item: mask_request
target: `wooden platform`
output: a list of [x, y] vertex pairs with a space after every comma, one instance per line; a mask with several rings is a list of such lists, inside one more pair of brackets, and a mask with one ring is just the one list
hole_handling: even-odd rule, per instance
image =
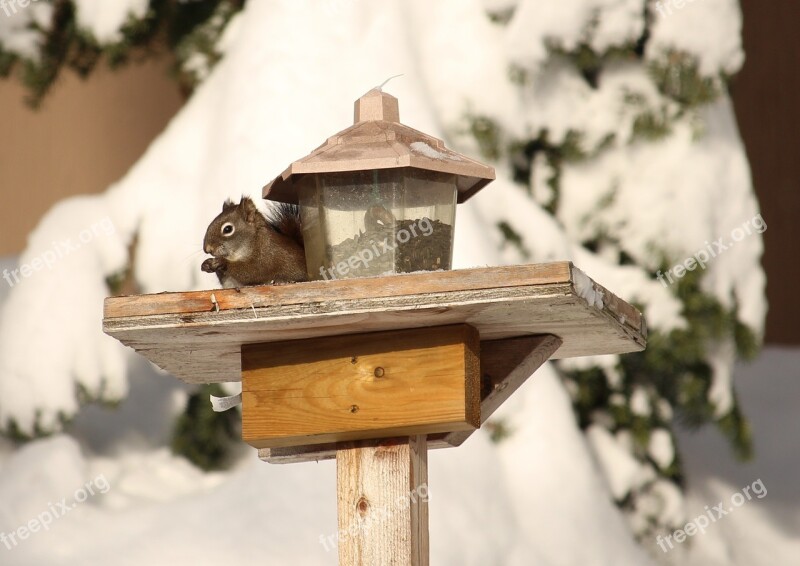
[[105, 299], [103, 331], [136, 350], [168, 372], [191, 384], [241, 380], [241, 345], [376, 331], [467, 323], [479, 329], [481, 341], [536, 335], [554, 334], [563, 342], [552, 357], [563, 358], [589, 355], [623, 353], [643, 350], [647, 338], [644, 317], [634, 308], [594, 282], [569, 262], [405, 274], [382, 277], [300, 283], [288, 285], [115, 297]]

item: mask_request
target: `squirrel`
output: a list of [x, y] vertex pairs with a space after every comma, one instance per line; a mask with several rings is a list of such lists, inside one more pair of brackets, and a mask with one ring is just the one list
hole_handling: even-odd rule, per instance
[[222, 212], [208, 225], [203, 244], [203, 250], [214, 257], [205, 260], [201, 266], [201, 270], [208, 273], [216, 273], [223, 288], [229, 288], [276, 283], [288, 283], [308, 280], [305, 261], [304, 244], [299, 209], [296, 205], [282, 204], [273, 207], [269, 216], [265, 216], [259, 211], [251, 198], [243, 196], [238, 205], [228, 199], [224, 202]]

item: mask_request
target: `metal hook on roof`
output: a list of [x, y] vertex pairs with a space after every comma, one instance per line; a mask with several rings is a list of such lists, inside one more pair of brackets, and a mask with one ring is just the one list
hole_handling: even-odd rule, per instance
[[388, 78], [382, 83], [378, 86], [375, 87], [371, 90], [375, 90], [382, 91], [382, 88], [390, 81], [395, 78], [396, 78], [404, 76], [404, 74], [398, 74]]

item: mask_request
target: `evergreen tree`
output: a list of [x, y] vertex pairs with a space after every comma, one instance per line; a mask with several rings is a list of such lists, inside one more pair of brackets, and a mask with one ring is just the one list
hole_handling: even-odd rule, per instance
[[[732, 76], [741, 64], [739, 14], [736, 2], [713, 2], [714, 6], [684, 5], [683, 13], [669, 2], [564, 2], [558, 15], [542, 2], [489, 2], [489, 17], [499, 26], [508, 45], [508, 77], [516, 86], [528, 127], [523, 136], [492, 117], [471, 112], [467, 117], [468, 129], [485, 157], [509, 167], [520, 191], [553, 216], [573, 246], [577, 265], [595, 265], [588, 271], [604, 283], [602, 265], [613, 266], [607, 276], [659, 282], [677, 302], [677, 323], [662, 324], [654, 313], [665, 301], [650, 293], [631, 291], [633, 301], [653, 321], [645, 352], [591, 362], [562, 361], [558, 365], [573, 402], [578, 421], [595, 447], [602, 452], [601, 438], [626, 450], [638, 462], [639, 470], [615, 495], [639, 538], [647, 538], [682, 527], [686, 519], [673, 505], [683, 484], [683, 471], [673, 435], [674, 426], [698, 427], [714, 422], [739, 458], [748, 459], [752, 453], [752, 434], [737, 402], [730, 375], [734, 359], [752, 360], [760, 348], [763, 316], [743, 316], [737, 289], [721, 291], [708, 280], [724, 278], [714, 264], [705, 270], [698, 267], [678, 279], [669, 270], [702, 249], [709, 258], [715, 249], [704, 237], [685, 244], [668, 233], [631, 235], [630, 222], [635, 215], [653, 216], [654, 211], [637, 209], [625, 200], [631, 193], [630, 180], [619, 179], [648, 164], [635, 157], [645, 152], [675, 152], [675, 145], [701, 153], [716, 110], [732, 121], [732, 111], [727, 102]], [[709, 27], [732, 25], [733, 46], [711, 45], [706, 49], [681, 45], [678, 27], [709, 14], [706, 9], [721, 17], [716, 24], [704, 19]], [[496, 221], [497, 232], [522, 259], [547, 260], [533, 251], [536, 235], [505, 220]], [[698, 201], [724, 194], [723, 178], [698, 180]], [[668, 183], [636, 186], [635, 191], [656, 193], [648, 198], [656, 207], [671, 197]], [[739, 196], [750, 205], [750, 214], [738, 217], [745, 226], [757, 209], [747, 178]], [[763, 276], [757, 263], [760, 243], [742, 257], [753, 262], [754, 281], [763, 289]], [[565, 111], [606, 113], [600, 118], [584, 114], [586, 121], [547, 114]], [[711, 212], [701, 221], [716, 224], [720, 237], [740, 225], [720, 223]], [[619, 282], [607, 282], [612, 290], [625, 287]], [[544, 39], [542, 47], [535, 44], [538, 32]], [[743, 153], [735, 133], [731, 142]], [[675, 228], [688, 219], [674, 217]]]
[[2, 5], [6, 18], [5, 27], [0, 23], [0, 77], [17, 76], [29, 90], [28, 102], [33, 106], [38, 106], [64, 69], [70, 69], [86, 79], [100, 63], [116, 69], [131, 61], [168, 54], [174, 57], [173, 73], [184, 93], [189, 94], [221, 57], [215, 46], [231, 17], [242, 8], [245, 0], [200, 0], [189, 2], [171, 0], [133, 1], [127, 0], [116, 3], [119, 25], [110, 31], [105, 27], [92, 26], [91, 15], [80, 12], [92, 8], [70, 0], [42, 0], [24, 7], [18, 5], [18, 0], [7, 0]]
[[[244, 6], [244, 0], [199, 0], [191, 2], [156, 0], [149, 2], [121, 2], [117, 5], [119, 26], [110, 30], [90, 21], [90, 14], [81, 14], [82, 4], [68, 0], [40, 0], [38, 5], [19, 6], [12, 0], [2, 6], [8, 18], [6, 28], [0, 27], [0, 77], [17, 77], [27, 88], [29, 105], [39, 107], [61, 73], [67, 69], [86, 79], [101, 64], [117, 70], [130, 62], [148, 58], [169, 56], [174, 59], [171, 73], [187, 97], [221, 58], [217, 45], [229, 21]], [[218, 469], [227, 462], [236, 428], [236, 411], [214, 413], [208, 401], [209, 394], [224, 395], [218, 386], [204, 386], [190, 396], [185, 412], [178, 418], [173, 433], [172, 447], [174, 452], [184, 456], [202, 469]], [[106, 278], [110, 293], [135, 290], [131, 266]], [[80, 403], [108, 401], [81, 388]], [[12, 420], [6, 434], [22, 442], [27, 439]]]
[[[684, 482], [673, 434], [674, 427], [715, 423], [730, 441], [735, 453], [744, 459], [752, 453], [751, 433], [738, 405], [730, 376], [734, 359], [751, 359], [759, 349], [764, 314], [760, 296], [764, 277], [757, 263], [761, 249], [755, 222], [751, 239], [679, 277], [672, 270], [757, 213], [740, 141], [734, 130], [728, 95], [731, 81], [741, 64], [740, 17], [736, 0], [707, 0], [679, 7], [650, 0], [571, 0], [555, 4], [538, 0], [486, 0], [486, 14], [504, 47], [507, 86], [517, 99], [467, 94], [467, 108], [459, 131], [444, 121], [452, 142], [472, 145], [514, 182], [525, 204], [527, 222], [548, 215], [577, 265], [642, 308], [651, 323], [647, 350], [635, 355], [558, 362], [565, 385], [572, 396], [576, 417], [603, 464], [603, 447], [610, 444], [628, 454], [634, 472], [622, 483], [612, 467], [604, 468], [614, 495], [640, 538], [684, 525], [682, 512], [674, 506]], [[117, 36], [100, 40], [82, 25], [75, 3], [56, 0], [47, 19], [29, 12], [23, 28], [42, 40], [38, 50], [10, 46], [8, 34], [0, 33], [0, 71], [6, 75], [14, 73], [29, 87], [32, 103], [38, 104], [64, 66], [87, 76], [102, 59], [114, 66], [165, 47], [176, 57], [176, 77], [189, 92], [220, 58], [219, 42], [241, 3], [230, 0], [175, 2], [152, 0], [144, 13], [130, 12]], [[527, 227], [516, 210], [487, 210], [490, 225], [509, 262], [561, 260], [542, 239], [543, 231]], [[205, 428], [215, 453], [198, 455], [196, 441], [181, 434], [173, 444], [201, 465], [214, 465], [227, 433], [217, 435]], [[209, 422], [194, 403], [178, 428], [184, 432], [196, 429], [184, 419]], [[513, 432], [497, 422], [492, 427], [496, 441]], [[520, 115], [504, 114], [504, 106], [514, 107]], [[705, 24], [684, 29], [688, 21]]]

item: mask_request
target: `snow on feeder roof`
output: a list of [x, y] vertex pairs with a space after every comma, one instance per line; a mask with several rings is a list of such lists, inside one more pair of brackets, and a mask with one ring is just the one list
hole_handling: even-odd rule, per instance
[[400, 123], [398, 99], [376, 87], [355, 102], [354, 125], [332, 136], [322, 145], [305, 157], [294, 162], [280, 175], [263, 188], [263, 197], [275, 201], [290, 203], [298, 203], [296, 182], [304, 175], [384, 169], [408, 168], [456, 175], [457, 203], [466, 201], [495, 178], [494, 168], [446, 148], [443, 141]]
[[280, 175], [263, 188], [263, 197], [270, 200], [299, 205], [303, 228], [308, 279], [350, 278], [422, 271], [446, 270], [451, 268], [456, 204], [465, 201], [495, 178], [494, 169], [446, 148], [442, 141], [400, 123], [398, 100], [376, 87], [355, 102], [355, 125], [333, 136], [307, 156], [293, 163]]
[[[428, 448], [458, 447], [489, 418], [530, 375], [548, 359], [644, 350], [647, 326], [640, 312], [597, 284], [569, 262], [450, 271], [456, 203], [465, 201], [493, 179], [495, 170], [449, 150], [439, 140], [400, 124], [397, 100], [377, 88], [356, 101], [355, 124], [291, 166], [263, 190], [265, 198], [299, 204], [309, 279], [326, 278], [296, 284], [108, 298], [105, 303], [104, 330], [190, 383], [241, 380], [242, 436], [267, 462], [286, 463], [336, 458], [338, 529], [355, 534], [338, 541], [340, 564], [429, 564], [428, 498], [407, 497], [428, 489]], [[381, 520], [381, 531], [360, 528], [372, 519]], [[398, 511], [382, 518], [375, 511], [393, 506]]]

